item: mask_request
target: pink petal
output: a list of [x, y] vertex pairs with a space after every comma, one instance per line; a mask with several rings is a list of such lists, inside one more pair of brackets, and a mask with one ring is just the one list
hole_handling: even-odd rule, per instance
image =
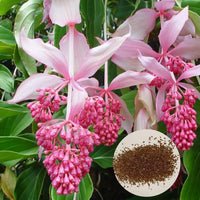
[[[74, 74], [76, 74], [79, 68], [83, 61], [83, 59], [86, 55], [89, 50], [89, 45], [87, 43], [85, 36], [81, 33], [79, 33], [74, 27], [74, 44], [73, 42], [74, 50]], [[70, 45], [69, 39], [70, 41], [69, 32], [61, 39], [60, 44], [60, 49], [65, 57], [68, 63], [69, 63], [69, 55], [70, 57], [69, 51]]]
[[101, 45], [97, 47], [90, 49], [88, 53], [84, 58], [78, 72], [75, 77], [76, 80], [85, 77], [89, 77], [91, 76], [105, 63], [113, 54], [122, 44], [127, 38], [129, 36], [128, 34], [122, 37], [117, 37], [110, 39]]
[[80, 0], [52, 0], [51, 6], [49, 14], [52, 23], [56, 24], [62, 27], [66, 25], [73, 25], [77, 24], [81, 22], [81, 18], [79, 8]]
[[164, 23], [161, 29], [159, 36], [159, 40], [161, 45], [163, 49], [163, 53], [166, 53], [169, 48], [175, 41], [177, 37], [180, 33], [185, 23], [188, 19], [188, 7], [186, 7], [180, 12], [176, 15], [174, 16], [169, 20]]
[[174, 48], [170, 51], [167, 53], [174, 56], [179, 56], [188, 60], [194, 60], [199, 58], [200, 56], [200, 39], [198, 38], [192, 38], [190, 39], [186, 39], [180, 43]]
[[168, 84], [163, 84], [165, 85], [162, 85], [158, 91], [156, 99], [156, 109], [157, 117], [157, 121], [160, 121], [160, 119], [162, 115], [163, 111], [162, 113], [162, 106], [165, 99], [166, 88], [168, 87]]
[[180, 35], [183, 36], [189, 35], [192, 34], [190, 35], [195, 36], [196, 32], [195, 27], [191, 19], [189, 18], [186, 22], [182, 30], [181, 29]]
[[68, 69], [68, 67], [65, 59], [61, 52], [57, 48], [53, 46], [48, 43], [44, 43], [41, 39], [31, 39], [27, 38], [23, 29], [20, 34], [20, 42], [22, 47], [25, 52], [40, 62], [52, 67], [58, 72], [61, 74], [67, 79], [69, 78]]
[[142, 41], [136, 40], [135, 40], [128, 38], [121, 46], [116, 52], [114, 55], [117, 55], [123, 57], [130, 57], [134, 59], [138, 57], [138, 50], [140, 51], [143, 56], [147, 56], [154, 57], [156, 58], [160, 56], [160, 54], [154, 51], [149, 45]]
[[135, 59], [128, 57], [124, 57], [124, 56], [122, 57], [119, 55], [114, 54], [111, 59], [113, 63], [114, 63], [121, 68], [126, 71], [128, 70], [132, 70], [138, 72], [140, 72], [144, 70], [143, 66], [142, 65], [138, 59], [137, 58]]
[[134, 121], [134, 131], [138, 130], [147, 129], [151, 128], [151, 124], [152, 124], [150, 120], [149, 122], [149, 115], [145, 108], [142, 108], [142, 110], [141, 108], [137, 114], [137, 116]]
[[72, 96], [71, 109], [69, 119], [70, 120], [74, 121], [74, 120], [78, 113], [80, 113], [80, 112], [84, 105], [85, 101], [85, 100], [88, 96], [86, 91], [82, 88], [82, 90], [78, 90], [75, 88], [73, 88]]
[[155, 57], [156, 58], [160, 56], [160, 54], [154, 51], [149, 45], [144, 42], [136, 40], [133, 40], [128, 38], [116, 52], [112, 57], [112, 62], [113, 62], [120, 67], [125, 70], [141, 71], [144, 69], [141, 65], [141, 64], [138, 60], [138, 50], [145, 56]]
[[121, 104], [122, 108], [121, 106], [121, 110], [120, 114], [125, 117], [125, 118], [126, 119], [121, 121], [122, 126], [124, 129], [125, 131], [126, 129], [127, 133], [131, 133], [132, 132], [133, 122], [133, 117], [129, 111], [126, 104], [123, 99], [122, 99], [114, 93], [112, 92], [109, 93], [111, 94], [113, 98], [117, 99]]
[[91, 87], [96, 88], [99, 86], [99, 83], [97, 79], [93, 78], [83, 78], [78, 80], [77, 79], [77, 83], [82, 87], [85, 89], [90, 87], [91, 89]]
[[168, 70], [158, 62], [155, 58], [142, 56], [140, 53], [139, 57], [138, 57], [144, 68], [161, 78], [163, 78], [169, 81], [174, 82], [174, 80], [173, 80], [169, 70]]
[[128, 33], [129, 31], [130, 26], [131, 28], [131, 34], [130, 38], [134, 39], [143, 40], [153, 29], [155, 25], [155, 21], [157, 16], [157, 13], [152, 9], [142, 9], [138, 11], [133, 15], [126, 20], [119, 26], [114, 34], [112, 34], [113, 37], [120, 36], [122, 36]]
[[154, 76], [146, 72], [141, 72], [127, 71], [123, 73], [122, 73], [115, 78], [113, 80], [109, 86], [108, 90], [114, 90], [127, 87], [134, 86], [134, 85], [150, 83], [154, 78]]
[[8, 103], [12, 104], [27, 100], [32, 99], [36, 99], [39, 93], [35, 91], [38, 89], [43, 89], [48, 87], [55, 88], [55, 87], [60, 85], [61, 84], [65, 84], [65, 80], [57, 76], [39, 73], [31, 76], [20, 84], [13, 98], [14, 99], [9, 100]]
[[200, 74], [200, 65], [196, 65], [198, 66], [193, 66], [195, 67], [191, 68], [184, 72], [182, 74], [178, 79], [177, 82], [181, 81], [181, 80], [190, 78], [195, 76], [199, 76]]
[[163, 1], [155, 2], [154, 3], [155, 8], [159, 11], [163, 11], [168, 9], [172, 9], [173, 8], [175, 4], [175, 0], [161, 0]]

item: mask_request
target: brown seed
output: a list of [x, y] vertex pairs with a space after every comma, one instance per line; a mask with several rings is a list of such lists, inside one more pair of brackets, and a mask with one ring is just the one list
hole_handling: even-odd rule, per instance
[[[133, 185], [142, 185], [146, 183], [149, 185], [149, 183], [155, 183], [160, 181], [164, 181], [172, 175], [176, 168], [176, 163], [178, 158], [173, 154], [173, 147], [171, 142], [165, 143], [167, 142], [159, 139], [159, 144], [149, 145], [136, 146], [132, 149], [125, 148], [123, 152], [114, 157], [113, 164], [114, 170], [116, 175], [120, 181], [124, 182], [128, 182]], [[150, 140], [152, 139], [156, 140], [158, 138], [149, 138]]]

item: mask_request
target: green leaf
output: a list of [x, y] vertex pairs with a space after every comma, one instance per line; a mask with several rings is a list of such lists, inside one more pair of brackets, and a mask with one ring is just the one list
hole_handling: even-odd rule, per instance
[[[89, 174], [87, 174], [82, 180], [79, 186], [79, 191], [76, 195], [76, 200], [89, 200], [91, 198], [93, 191], [93, 184]], [[51, 191], [51, 196], [52, 200], [73, 200], [74, 198], [74, 194], [66, 195], [68, 196], [62, 195], [58, 195], [57, 196], [56, 191], [52, 186]]]
[[15, 104], [8, 104], [2, 101], [0, 101], [0, 119], [16, 115], [20, 114], [24, 114], [29, 113], [29, 109], [28, 109], [25, 107]]
[[29, 76], [25, 67], [20, 57], [18, 48], [16, 46], [14, 54], [14, 62], [18, 70], [23, 73], [24, 78], [28, 78], [28, 76]]
[[23, 113], [25, 114], [21, 114], [5, 118], [1, 119], [0, 120], [0, 136], [13, 136], [17, 135], [23, 131], [26, 128], [30, 125], [33, 120], [33, 119], [30, 114], [31, 113]]
[[[12, 136], [0, 136], [0, 151], [11, 151], [23, 154], [24, 155], [30, 155], [37, 154], [38, 152], [38, 147], [36, 141], [30, 139], [22, 138], [24, 137]], [[11, 144], [13, 145], [10, 145]]]
[[6, 166], [11, 166], [9, 167], [16, 165], [19, 161], [29, 158], [37, 156], [35, 154], [33, 155], [26, 155], [19, 153], [18, 153], [11, 151], [0, 151], [0, 163]]
[[1, 53], [0, 51], [0, 60], [7, 60], [12, 59], [12, 55], [5, 53]]
[[1, 163], [7, 166], [11, 166], [14, 165], [21, 160], [32, 157], [37, 157], [39, 149], [35, 140], [25, 138], [21, 137], [11, 136], [0, 136], [0, 163]]
[[125, 19], [130, 16], [132, 12], [136, 9], [135, 6], [134, 2], [127, 0], [120, 0], [119, 3], [119, 5], [116, 13], [116, 17], [119, 18]]
[[[185, 151], [183, 157], [184, 165], [188, 173], [188, 176], [183, 186], [181, 193], [181, 200], [186, 200], [191, 199], [200, 200], [200, 189], [199, 191], [200, 177], [199, 169], [200, 163], [200, 138], [199, 134], [197, 134], [197, 138], [194, 141], [194, 146], [191, 147], [189, 151]], [[199, 132], [199, 129], [198, 130]]]
[[5, 66], [0, 64], [0, 88], [6, 91], [7, 92], [14, 92], [14, 80], [11, 73]]
[[110, 146], [103, 146], [105, 145], [96, 146], [94, 150], [90, 155], [95, 163], [96, 163], [101, 167], [105, 169], [106, 168], [112, 167], [113, 165], [113, 156], [116, 148], [119, 143], [123, 138], [125, 136], [121, 135], [120, 135], [117, 140], [117, 141], [114, 145]]
[[19, 47], [18, 52], [21, 60], [25, 68], [29, 75], [35, 74], [37, 71], [36, 64], [35, 60], [24, 52], [20, 47], [20, 33], [21, 29], [25, 26], [25, 31], [28, 36], [28, 37], [33, 38], [34, 36], [34, 21], [37, 9], [41, 5], [42, 1], [43, 0], [29, 0], [28, 2], [24, 3], [17, 14], [14, 26], [14, 32], [16, 41]]
[[39, 200], [43, 185], [46, 174], [46, 169], [41, 165], [37, 163], [35, 163], [27, 169], [22, 172], [19, 176], [17, 180], [17, 182], [15, 190], [15, 200]]
[[16, 42], [15, 43], [15, 39], [12, 32], [8, 29], [3, 26], [0, 25], [0, 41], [6, 44], [15, 46]]
[[2, 26], [7, 29], [10, 30], [12, 30], [12, 21], [8, 19], [4, 19], [0, 21], [0, 26]]
[[59, 47], [59, 43], [62, 37], [67, 33], [68, 27], [67, 26], [63, 27], [61, 27], [57, 25], [55, 25], [54, 38], [54, 44], [58, 49]]
[[22, 1], [23, 0], [8, 0], [10, 1], [6, 0], [0, 0], [0, 15], [2, 15], [6, 14], [7, 11], [14, 5]]
[[96, 46], [98, 43], [95, 37], [101, 37], [102, 32], [102, 28], [104, 16], [104, 5], [102, 0], [82, 0], [80, 5], [82, 16], [85, 20], [86, 24], [86, 35], [88, 42], [92, 48], [93, 47]]
[[200, 0], [182, 0], [181, 4], [183, 8], [184, 7], [189, 5], [189, 9], [191, 7], [197, 7], [198, 8], [200, 4]]

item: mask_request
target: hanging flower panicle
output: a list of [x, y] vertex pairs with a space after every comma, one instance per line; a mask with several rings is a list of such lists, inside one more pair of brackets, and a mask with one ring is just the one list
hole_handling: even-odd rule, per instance
[[91, 165], [92, 159], [88, 156], [89, 152], [85, 146], [80, 149], [70, 147], [70, 145], [66, 145], [61, 148], [57, 147], [45, 158], [44, 162], [43, 162], [51, 178], [53, 187], [57, 190], [57, 194], [62, 194], [67, 195], [79, 191], [78, 187], [82, 178], [88, 173]]
[[31, 102], [26, 106], [30, 109], [31, 115], [35, 120], [37, 122], [41, 121], [44, 122], [52, 119], [52, 115], [53, 113], [58, 111], [61, 103], [67, 101], [67, 97], [66, 97], [63, 95], [59, 95], [57, 90], [49, 87], [48, 87], [44, 89], [37, 89], [37, 92], [39, 92], [39, 96], [38, 96], [36, 101]]
[[[178, 91], [174, 93], [171, 89], [167, 94], [167, 96], [164, 103], [162, 107], [162, 110], [164, 113], [161, 118], [161, 119], [167, 126], [167, 131], [172, 134], [172, 139], [179, 148], [179, 149], [184, 150], [189, 150], [190, 147], [193, 146], [193, 141], [196, 137], [196, 134], [193, 132], [197, 129], [196, 118], [196, 112], [193, 108], [193, 107], [197, 98], [197, 96], [194, 90], [190, 90], [188, 88], [182, 96]], [[179, 104], [179, 100], [183, 99], [181, 98], [185, 98], [182, 105]]]
[[98, 134], [93, 133], [79, 125], [71, 121], [61, 120], [52, 120], [44, 123], [39, 123], [40, 128], [36, 133], [37, 144], [41, 146], [45, 149], [46, 158], [43, 162], [51, 178], [53, 187], [57, 190], [57, 194], [70, 194], [73, 192], [78, 192], [78, 187], [81, 180], [89, 171], [91, 164], [92, 160], [89, 156], [89, 152], [92, 152], [94, 148], [94, 145], [99, 145], [100, 143]]
[[111, 97], [109, 97], [105, 100], [100, 96], [93, 96], [95, 97], [91, 97], [87, 98], [86, 103], [85, 101], [84, 107], [78, 117], [78, 121], [83, 127], [87, 128], [91, 126], [93, 126], [95, 133], [99, 136], [100, 140], [101, 143], [107, 146], [111, 146], [115, 143], [118, 136], [118, 131], [120, 130], [121, 126], [121, 120], [125, 120], [124, 116], [120, 115], [121, 105], [119, 101]]

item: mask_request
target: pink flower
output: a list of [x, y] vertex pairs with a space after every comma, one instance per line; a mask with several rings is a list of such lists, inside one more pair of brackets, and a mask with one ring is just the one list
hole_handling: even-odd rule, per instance
[[[69, 26], [69, 31], [62, 39], [60, 43], [60, 50], [55, 47], [51, 44], [45, 43], [40, 39], [31, 39], [27, 38], [23, 30], [21, 33], [21, 37], [20, 39], [22, 48], [31, 56], [40, 62], [46, 64], [44, 65], [50, 66], [57, 72], [63, 76], [63, 79], [59, 76], [45, 74], [41, 73], [33, 75], [20, 84], [13, 98], [8, 103], [15, 103], [26, 100], [38, 98], [39, 93], [35, 92], [39, 89], [54, 88], [58, 91], [63, 88], [67, 85], [72, 85], [74, 94], [78, 92], [79, 96], [76, 101], [74, 108], [78, 109], [77, 105], [79, 104], [82, 105], [87, 95], [84, 89], [85, 85], [97, 85], [97, 81], [94, 79], [89, 79], [88, 77], [92, 76], [104, 63], [119, 47], [122, 43], [126, 40], [127, 36], [121, 37], [117, 37], [109, 40], [105, 43], [97, 47], [90, 49], [88, 44], [87, 44], [85, 36], [77, 31], [73, 26]], [[73, 112], [71, 115], [72, 118], [77, 113]], [[71, 53], [71, 49], [72, 51], [72, 56]]]
[[[149, 45], [144, 42], [137, 40], [139, 38], [127, 39], [119, 49], [112, 57], [112, 61], [120, 67], [125, 70], [129, 70], [140, 71], [145, 70], [141, 64], [138, 59], [138, 49], [143, 56], [153, 57], [162, 62], [169, 56], [174, 56], [172, 57], [178, 56], [183, 59], [190, 60], [198, 59], [200, 54], [200, 39], [198, 38], [187, 37], [183, 40], [174, 46], [175, 43], [180, 34], [184, 30], [185, 25], [188, 21], [188, 8], [186, 7], [181, 11], [170, 19], [164, 22], [161, 28], [159, 35], [159, 40], [161, 47], [161, 52], [155, 52]], [[191, 50], [195, 48], [195, 51]]]

